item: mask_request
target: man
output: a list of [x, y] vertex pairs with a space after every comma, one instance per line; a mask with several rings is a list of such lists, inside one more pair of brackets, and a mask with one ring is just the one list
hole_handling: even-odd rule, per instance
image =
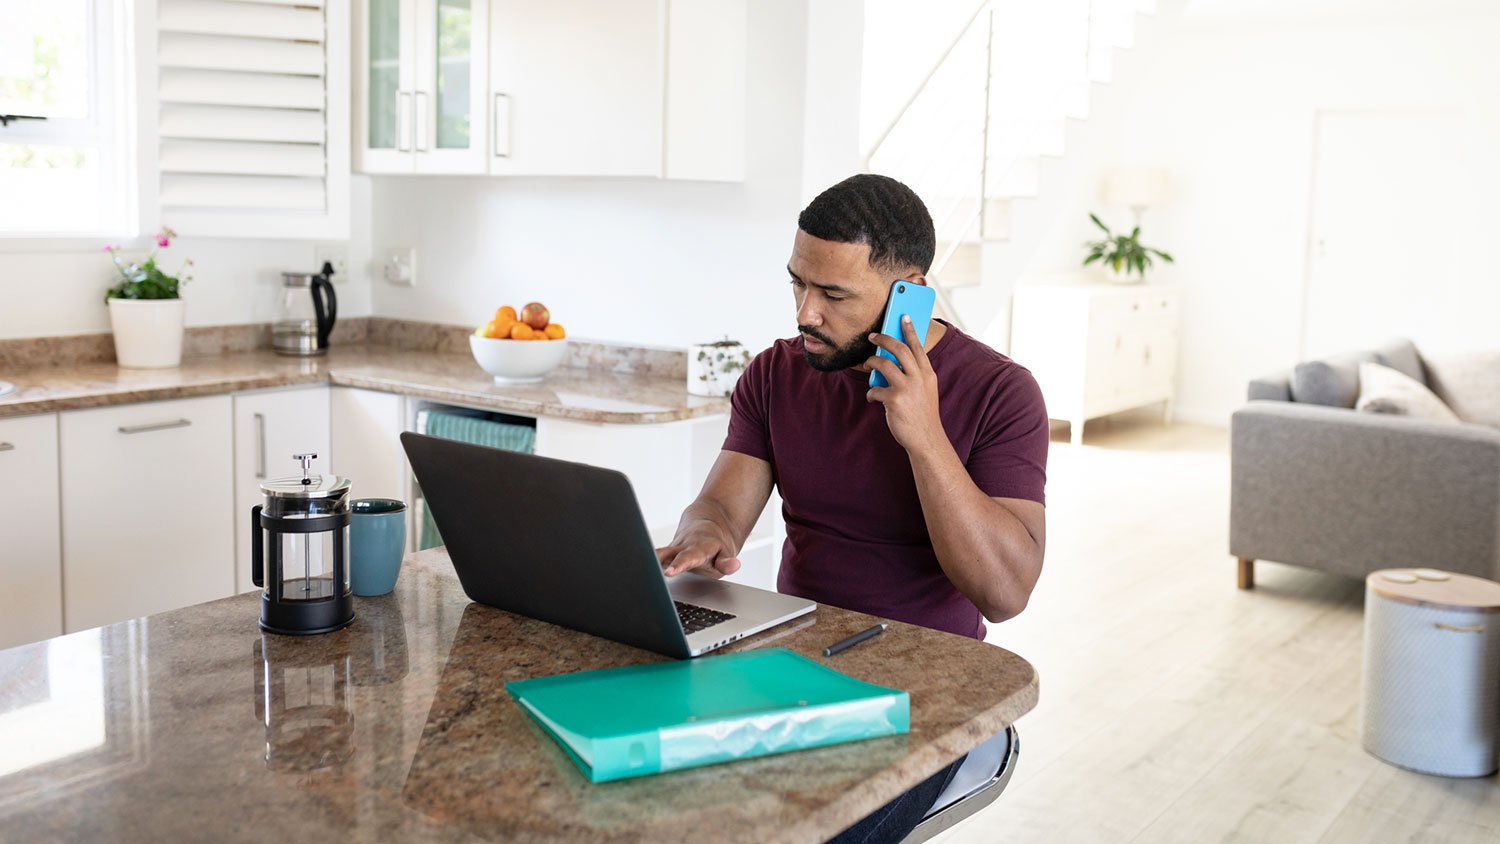
[[[736, 555], [776, 486], [780, 490], [787, 533], [777, 587], [779, 591], [982, 640], [985, 619], [997, 623], [1021, 613], [1040, 574], [1045, 541], [1044, 486], [1049, 427], [1040, 391], [1030, 372], [940, 319], [931, 322], [924, 345], [908, 323], [899, 339], [878, 334], [891, 283], [924, 284], [936, 249], [933, 222], [921, 200], [906, 186], [885, 176], [854, 175], [820, 194], [800, 215], [788, 271], [797, 309], [798, 338], [778, 341], [751, 361], [734, 390], [728, 438], [697, 499], [685, 511], [672, 544], [656, 551], [668, 577], [690, 570], [711, 576], [731, 575], [741, 567]], [[847, 831], [838, 840], [898, 840], [918, 822], [956, 768], [956, 763]], [[882, 372], [890, 386], [869, 388], [870, 369]], [[875, 355], [876, 345], [894, 354], [900, 366]]]

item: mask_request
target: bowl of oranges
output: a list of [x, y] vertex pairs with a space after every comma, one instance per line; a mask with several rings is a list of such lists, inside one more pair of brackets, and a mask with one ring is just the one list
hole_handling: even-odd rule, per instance
[[478, 328], [470, 337], [471, 351], [476, 361], [500, 385], [539, 383], [564, 360], [567, 351], [566, 334], [561, 325], [550, 321], [550, 312], [542, 303], [533, 302], [524, 306], [519, 313], [509, 305], [498, 308], [493, 319]]

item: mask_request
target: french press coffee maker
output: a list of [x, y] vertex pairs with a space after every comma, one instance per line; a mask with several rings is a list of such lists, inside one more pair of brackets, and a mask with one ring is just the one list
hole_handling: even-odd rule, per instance
[[332, 632], [349, 624], [355, 615], [350, 580], [349, 534], [351, 519], [349, 502], [350, 480], [336, 475], [310, 475], [311, 462], [317, 454], [293, 454], [301, 463], [303, 476], [273, 480], [260, 485], [265, 504], [252, 508], [252, 582], [262, 589], [260, 628], [271, 633], [298, 635]]

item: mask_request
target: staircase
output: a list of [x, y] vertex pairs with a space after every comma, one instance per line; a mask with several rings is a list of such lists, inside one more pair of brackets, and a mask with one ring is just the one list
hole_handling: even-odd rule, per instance
[[865, 170], [901, 179], [924, 199], [934, 217], [938, 251], [928, 276], [937, 293], [939, 313], [962, 329], [967, 327], [949, 292], [982, 283], [983, 245], [1009, 239], [1012, 215], [1039, 194], [1044, 161], [1064, 155], [1068, 121], [1087, 119], [1093, 83], [1107, 83], [1112, 79], [1114, 49], [1132, 47], [1137, 13], [1155, 13], [1156, 0], [984, 0], [864, 157]]

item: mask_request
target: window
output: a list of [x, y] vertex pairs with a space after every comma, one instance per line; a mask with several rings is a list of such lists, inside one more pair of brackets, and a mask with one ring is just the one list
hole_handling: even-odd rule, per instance
[[129, 168], [123, 165], [126, 79], [120, 38], [123, 16], [118, 0], [6, 0], [4, 27], [0, 25], [0, 236], [89, 236], [128, 233]]

